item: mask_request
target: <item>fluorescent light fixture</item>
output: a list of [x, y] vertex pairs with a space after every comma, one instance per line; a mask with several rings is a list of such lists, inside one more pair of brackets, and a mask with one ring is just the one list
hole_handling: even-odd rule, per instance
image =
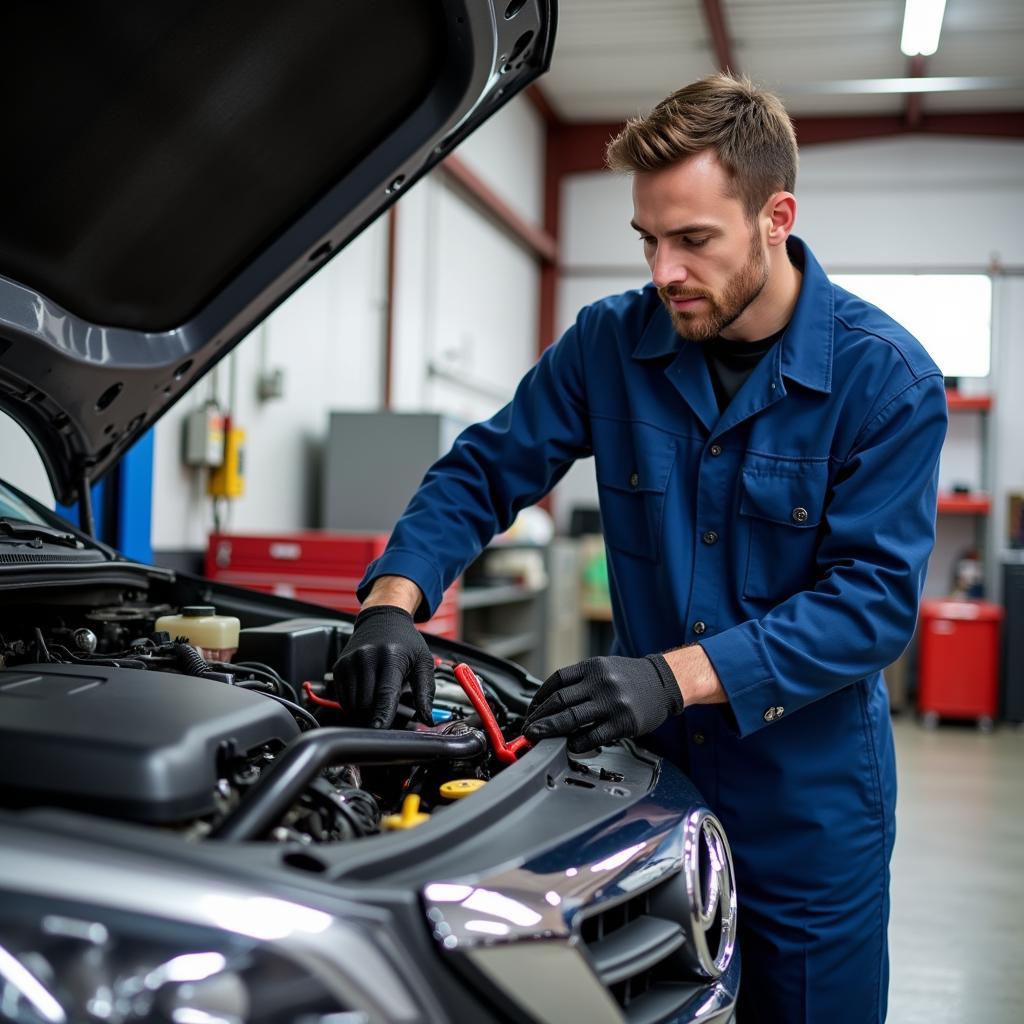
[[928, 57], [937, 51], [946, 0], [906, 0], [901, 46], [902, 52], [908, 56], [922, 55]]
[[893, 94], [1015, 90], [1024, 88], [1024, 76], [931, 76], [927, 77], [905, 77], [820, 81], [784, 84], [779, 87], [779, 92], [784, 95], [874, 95]]

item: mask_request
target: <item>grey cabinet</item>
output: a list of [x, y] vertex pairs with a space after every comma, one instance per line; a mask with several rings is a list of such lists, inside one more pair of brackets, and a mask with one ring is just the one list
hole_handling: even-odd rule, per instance
[[321, 495], [321, 525], [328, 529], [390, 532], [430, 466], [449, 449], [466, 424], [452, 417], [434, 413], [352, 412], [332, 412], [330, 416], [328, 434], [324, 456]]

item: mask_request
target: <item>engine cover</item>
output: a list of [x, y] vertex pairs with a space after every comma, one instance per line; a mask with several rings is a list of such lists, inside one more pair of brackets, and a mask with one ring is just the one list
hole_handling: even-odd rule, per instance
[[227, 743], [240, 755], [272, 741], [288, 742], [300, 732], [288, 710], [264, 695], [207, 679], [139, 669], [47, 664], [0, 670], [0, 786], [8, 793], [34, 794], [36, 804], [40, 795], [64, 806], [79, 806], [112, 816], [154, 823], [178, 822], [214, 811], [214, 794], [218, 779], [218, 751]]

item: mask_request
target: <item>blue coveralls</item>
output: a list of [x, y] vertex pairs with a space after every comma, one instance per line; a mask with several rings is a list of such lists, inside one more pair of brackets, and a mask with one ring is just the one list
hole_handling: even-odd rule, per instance
[[864, 1024], [885, 1019], [888, 973], [889, 862], [894, 840], [895, 764], [886, 690], [879, 670], [895, 660], [911, 639], [935, 523], [938, 457], [947, 425], [942, 374], [917, 341], [884, 313], [830, 282], [804, 242], [790, 238], [790, 257], [804, 271], [798, 304], [787, 330], [720, 415], [702, 349], [679, 338], [652, 284], [590, 305], [521, 382], [512, 401], [488, 421], [469, 427], [428, 474], [396, 527], [386, 552], [366, 570], [361, 597], [378, 575], [395, 574], [415, 580], [427, 598], [418, 618], [430, 616], [446, 588], [494, 535], [555, 484], [574, 460], [594, 454], [607, 551], [617, 653], [636, 657], [699, 641], [719, 674], [730, 703], [691, 707], [647, 738], [649, 744], [688, 772], [725, 825], [736, 861], [743, 968], [739, 1022]]

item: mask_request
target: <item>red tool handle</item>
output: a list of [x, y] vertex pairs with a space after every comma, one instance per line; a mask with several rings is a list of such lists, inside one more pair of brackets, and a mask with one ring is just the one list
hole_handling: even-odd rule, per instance
[[315, 705], [341, 710], [341, 705], [336, 701], [319, 696], [315, 691], [311, 682], [307, 681], [303, 683], [303, 689], [308, 699]]
[[521, 736], [508, 743], [504, 740], [496, 719], [486, 699], [476, 675], [468, 664], [460, 663], [454, 669], [455, 676], [480, 718], [485, 732], [498, 759], [504, 763], [509, 764], [516, 762], [519, 752], [531, 746], [525, 736]]
[[[477, 677], [469, 665], [462, 663], [455, 666], [454, 671], [455, 676], [480, 718], [485, 732], [498, 759], [504, 763], [510, 764], [515, 762], [519, 753], [532, 746], [524, 735], [506, 743], [493, 712], [488, 704]], [[315, 692], [311, 682], [307, 681], [302, 684], [306, 696], [314, 705], [341, 710], [341, 705], [336, 701], [322, 697]]]

